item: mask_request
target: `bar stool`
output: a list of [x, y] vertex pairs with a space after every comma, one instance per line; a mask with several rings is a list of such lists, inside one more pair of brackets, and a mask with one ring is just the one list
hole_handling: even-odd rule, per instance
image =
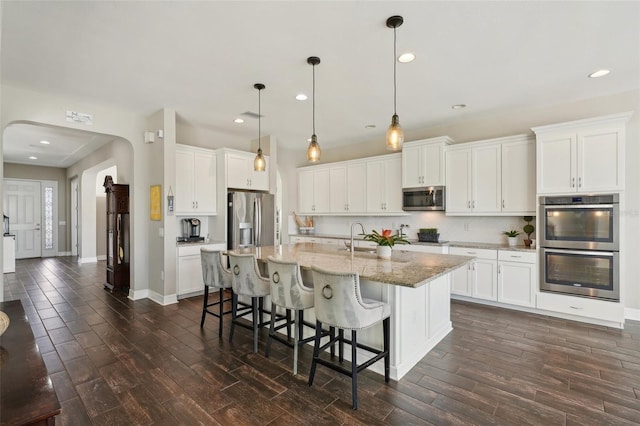
[[[231, 288], [232, 273], [223, 266], [223, 259], [222, 252], [205, 248], [201, 248], [201, 257], [202, 273], [204, 285], [204, 292], [202, 316], [200, 327], [203, 328], [207, 313], [219, 319], [219, 336], [222, 336], [223, 322], [223, 315], [232, 313], [232, 310], [224, 311], [223, 306], [225, 302], [232, 301], [232, 298], [224, 299], [224, 291]], [[219, 290], [219, 300], [208, 304], [209, 294], [209, 286]], [[218, 312], [211, 311], [207, 308], [218, 306]]]
[[[258, 333], [261, 326], [266, 325], [266, 322], [262, 322], [263, 306], [263, 299], [270, 294], [269, 279], [261, 276], [259, 270], [255, 254], [234, 254], [228, 253], [232, 274], [232, 287], [233, 291], [232, 300], [232, 319], [229, 340], [231, 343], [234, 333], [235, 324], [253, 330], [254, 349], [254, 353], [257, 353], [258, 343]], [[247, 310], [238, 311], [238, 295], [251, 297], [251, 305]], [[252, 327], [238, 321], [238, 319], [249, 314], [252, 313]]]
[[[266, 347], [265, 356], [269, 357], [271, 345], [273, 339], [294, 349], [293, 374], [297, 375], [298, 351], [300, 346], [314, 340], [315, 336], [303, 338], [303, 331], [304, 325], [313, 328], [313, 324], [304, 321], [304, 309], [314, 308], [314, 295], [313, 288], [304, 286], [301, 275], [299, 263], [295, 262], [289, 262], [278, 260], [270, 256], [268, 260], [268, 267], [270, 278], [271, 309], [269, 333]], [[278, 335], [276, 331], [290, 324], [291, 320], [288, 314], [292, 309], [294, 313], [294, 343]], [[276, 305], [287, 310], [287, 320], [285, 324], [275, 325], [277, 319]]]
[[[317, 364], [323, 365], [352, 378], [352, 399], [353, 409], [357, 409], [357, 374], [384, 357], [385, 382], [389, 381], [390, 354], [389, 350], [390, 336], [390, 320], [391, 308], [389, 304], [383, 302], [362, 298], [360, 288], [359, 277], [357, 273], [339, 273], [312, 267], [312, 273], [314, 285], [314, 299], [316, 319], [316, 327], [314, 351], [308, 386], [312, 385]], [[383, 351], [357, 342], [357, 331], [371, 326], [383, 321]], [[343, 343], [346, 342], [351, 345], [351, 370], [347, 369], [330, 361], [320, 358], [320, 353], [337, 340], [339, 344], [339, 362], [343, 362]], [[322, 324], [332, 326], [339, 329], [338, 337], [332, 336], [327, 344], [320, 345]], [[361, 364], [357, 365], [357, 347], [374, 354], [374, 356]], [[343, 330], [351, 330], [351, 340], [345, 340]]]

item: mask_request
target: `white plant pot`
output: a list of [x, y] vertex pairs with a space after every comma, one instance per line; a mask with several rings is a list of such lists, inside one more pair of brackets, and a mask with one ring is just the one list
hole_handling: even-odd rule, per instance
[[508, 237], [508, 245], [511, 246], [516, 246], [517, 244], [517, 237]]
[[376, 250], [377, 254], [377, 257], [383, 259], [390, 259], [391, 257], [392, 251], [392, 247], [388, 246], [377, 246]]

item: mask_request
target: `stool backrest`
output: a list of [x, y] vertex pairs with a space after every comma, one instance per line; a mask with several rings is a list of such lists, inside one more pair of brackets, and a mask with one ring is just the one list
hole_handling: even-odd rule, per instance
[[234, 254], [228, 253], [231, 267], [232, 279], [232, 286], [233, 290], [236, 294], [254, 297], [260, 297], [269, 295], [270, 291], [269, 284], [269, 280], [261, 276], [259, 270], [255, 254]]
[[231, 287], [231, 272], [224, 267], [222, 261], [223, 257], [221, 251], [217, 250], [210, 250], [205, 248], [201, 248], [201, 260], [203, 280], [205, 285], [220, 288], [227, 288]]
[[289, 309], [294, 309], [298, 310], [313, 307], [314, 303], [314, 296], [313, 289], [304, 286], [301, 275], [299, 263], [295, 262], [287, 262], [268, 257], [268, 267], [270, 282], [271, 301], [277, 305]]
[[357, 273], [340, 273], [324, 270], [313, 266], [312, 271], [314, 289], [315, 317], [324, 324], [345, 329], [358, 329], [370, 325], [369, 313], [362, 305], [359, 277]]

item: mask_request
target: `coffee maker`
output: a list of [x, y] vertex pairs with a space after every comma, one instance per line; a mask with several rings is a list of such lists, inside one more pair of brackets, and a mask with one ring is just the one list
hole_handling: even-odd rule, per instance
[[196, 241], [204, 241], [204, 237], [200, 237], [200, 220], [196, 218], [186, 218], [182, 220], [183, 228], [183, 241], [193, 242]]

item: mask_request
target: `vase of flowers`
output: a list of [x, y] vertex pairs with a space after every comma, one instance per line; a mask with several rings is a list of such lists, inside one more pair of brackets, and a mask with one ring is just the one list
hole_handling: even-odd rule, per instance
[[378, 258], [387, 259], [391, 258], [392, 247], [396, 244], [409, 244], [409, 242], [402, 236], [396, 233], [392, 235], [392, 231], [389, 229], [382, 229], [382, 233], [379, 233], [375, 230], [368, 234], [363, 234], [363, 239], [366, 241], [371, 241], [377, 243], [377, 249], [376, 249]]

